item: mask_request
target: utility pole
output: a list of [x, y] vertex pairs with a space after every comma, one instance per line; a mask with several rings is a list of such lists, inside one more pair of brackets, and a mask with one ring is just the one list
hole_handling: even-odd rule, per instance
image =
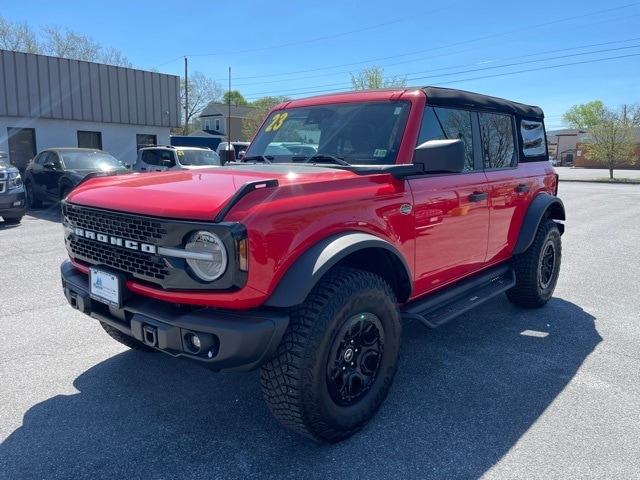
[[228, 92], [228, 119], [227, 138], [228, 148], [231, 149], [231, 67], [229, 67]]
[[185, 71], [185, 123], [183, 133], [185, 136], [188, 135], [188, 122], [189, 118], [188, 111], [188, 63], [186, 55], [184, 59]]

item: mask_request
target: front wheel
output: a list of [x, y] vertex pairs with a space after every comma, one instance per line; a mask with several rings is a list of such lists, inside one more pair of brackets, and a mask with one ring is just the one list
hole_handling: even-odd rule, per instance
[[290, 324], [274, 357], [261, 368], [261, 381], [264, 397], [273, 415], [289, 428], [319, 441], [335, 442], [345, 439], [360, 430], [375, 414], [386, 397], [392, 383], [399, 356], [401, 333], [400, 317], [394, 293], [385, 281], [372, 273], [349, 268], [335, 268], [327, 273], [302, 304], [292, 309]]
[[512, 266], [516, 275], [516, 285], [506, 292], [508, 298], [512, 303], [529, 308], [535, 308], [540, 307], [547, 303], [552, 296], [558, 279], [561, 261], [561, 236], [557, 225], [552, 219], [545, 219], [540, 223], [533, 242], [525, 252], [512, 258]]
[[41, 206], [42, 202], [36, 199], [35, 195], [35, 191], [32, 183], [30, 181], [25, 184], [25, 191], [26, 203], [28, 207], [33, 208], [37, 208]]

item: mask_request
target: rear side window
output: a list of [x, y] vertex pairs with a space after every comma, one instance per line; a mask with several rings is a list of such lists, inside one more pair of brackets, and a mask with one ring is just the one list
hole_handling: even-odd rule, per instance
[[144, 163], [148, 165], [160, 165], [160, 159], [159, 161], [158, 153], [154, 150], [145, 150], [142, 154], [141, 158]]
[[521, 120], [520, 130], [523, 142], [523, 152], [525, 157], [533, 157], [547, 154], [546, 145], [546, 141], [543, 123], [538, 121], [528, 120]]
[[418, 141], [418, 145], [431, 140], [459, 139], [463, 141], [465, 146], [465, 164], [464, 171], [470, 171], [474, 169], [473, 143], [472, 138], [471, 114], [469, 111], [454, 109], [433, 107], [429, 107], [425, 110]]
[[514, 128], [512, 116], [506, 115], [480, 112], [478, 115], [481, 136], [483, 161], [484, 169], [490, 169], [507, 168], [517, 165], [517, 158], [514, 139]]

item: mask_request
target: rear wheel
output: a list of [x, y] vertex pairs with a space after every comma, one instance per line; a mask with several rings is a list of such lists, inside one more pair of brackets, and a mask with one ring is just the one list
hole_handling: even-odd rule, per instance
[[401, 326], [395, 295], [387, 283], [378, 276], [368, 272], [347, 268], [337, 268], [330, 271], [312, 291], [302, 304], [292, 309], [290, 324], [274, 357], [261, 368], [261, 381], [264, 397], [273, 415], [289, 428], [320, 441], [335, 442], [346, 438], [358, 431], [373, 417], [386, 397], [393, 381], [399, 354], [401, 335]]
[[107, 334], [120, 343], [130, 348], [141, 351], [148, 352], [157, 352], [157, 350], [149, 346], [138, 340], [123, 333], [117, 329], [101, 321], [100, 324]]
[[516, 274], [516, 285], [506, 292], [508, 298], [512, 303], [529, 308], [535, 308], [543, 306], [552, 296], [558, 279], [561, 260], [561, 236], [557, 225], [552, 219], [544, 219], [539, 226], [533, 242], [527, 250], [521, 254], [514, 257], [512, 261], [512, 266]]

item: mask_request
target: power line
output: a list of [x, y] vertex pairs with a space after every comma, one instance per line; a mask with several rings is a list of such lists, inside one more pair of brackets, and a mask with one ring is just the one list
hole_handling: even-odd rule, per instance
[[[577, 50], [586, 48], [623, 43], [640, 40], [640, 36], [632, 39], [614, 41], [580, 46], [562, 49], [553, 50], [524, 55], [520, 55], [516, 57], [511, 57], [455, 66], [451, 67], [445, 67], [433, 70], [427, 71], [428, 72], [444, 71], [453, 69], [470, 67], [476, 65], [512, 60], [516, 58], [525, 58], [554, 53]], [[287, 79], [287, 81], [293, 81], [344, 74], [352, 72], [339, 72], [302, 77], [296, 77]], [[273, 80], [248, 83], [236, 83], [234, 87], [238, 87], [279, 83], [284, 80]], [[436, 57], [431, 57], [427, 59], [421, 59], [385, 65], [385, 67], [408, 63], [412, 63], [418, 61], [424, 61]], [[446, 55], [452, 55], [465, 52], [451, 52]], [[420, 74], [425, 72], [416, 72]], [[413, 75], [411, 73], [406, 75]]]
[[[587, 60], [579, 62], [574, 62], [535, 68], [520, 70], [512, 72], [506, 72], [490, 75], [481, 76], [454, 80], [446, 82], [438, 82], [434, 85], [446, 85], [456, 83], [467, 82], [489, 78], [493, 78], [537, 71], [560, 68], [565, 67], [579, 65], [619, 59], [640, 56], [640, 53], [624, 55]], [[332, 89], [293, 91], [270, 92], [249, 96], [246, 100], [251, 100], [261, 98], [265, 96], [277, 96], [276, 93], [290, 93], [294, 95], [310, 95], [334, 92], [341, 91], [333, 88]], [[348, 90], [348, 88], [344, 88], [341, 90]]]
[[[370, 64], [390, 59], [420, 54], [468, 44], [476, 43], [480, 41], [511, 35], [525, 31], [575, 20], [582, 18], [603, 14], [633, 6], [640, 5], [640, 1], [633, 4], [627, 5], [562, 19], [548, 22], [478, 38], [447, 44], [413, 52], [370, 60], [356, 62], [334, 66], [316, 68], [293, 72], [244, 77], [237, 77], [236, 80], [255, 79], [260, 79], [262, 84], [264, 78], [286, 76], [301, 73], [309, 73], [364, 64]], [[640, 15], [639, 14], [608, 20], [604, 20], [593, 23], [597, 24], [626, 19]], [[405, 62], [409, 63], [422, 60], [420, 59]], [[238, 84], [238, 86], [253, 85], [252, 84]], [[487, 45], [472, 49], [485, 48]], [[400, 62], [392, 65], [402, 64], [404, 62]], [[472, 50], [471, 48], [463, 51], [464, 52]], [[499, 43], [492, 45], [499, 45]]]
[[[366, 62], [358, 62], [336, 66], [324, 67], [296, 72], [283, 73], [246, 77], [238, 77], [239, 80], [296, 74], [299, 73], [307, 73], [367, 63], [376, 62], [387, 59], [419, 54], [440, 49], [463, 45], [493, 38], [499, 37], [537, 28], [556, 24], [587, 17], [606, 13], [635, 6], [640, 5], [640, 2], [633, 3], [599, 11], [553, 21], [544, 23], [465, 41], [450, 44], [410, 53], [397, 55], [375, 60], [370, 60]], [[179, 56], [161, 64], [152, 67], [153, 70], [163, 66], [185, 57], [236, 55], [244, 53], [253, 53], [257, 52], [284, 48], [326, 40], [374, 29], [431, 14], [444, 10], [450, 9], [469, 2], [467, 1], [430, 11], [412, 15], [411, 16], [359, 29], [303, 41], [253, 49], [225, 52], [203, 53], [194, 53]], [[216, 81], [221, 82], [218, 78]]]

